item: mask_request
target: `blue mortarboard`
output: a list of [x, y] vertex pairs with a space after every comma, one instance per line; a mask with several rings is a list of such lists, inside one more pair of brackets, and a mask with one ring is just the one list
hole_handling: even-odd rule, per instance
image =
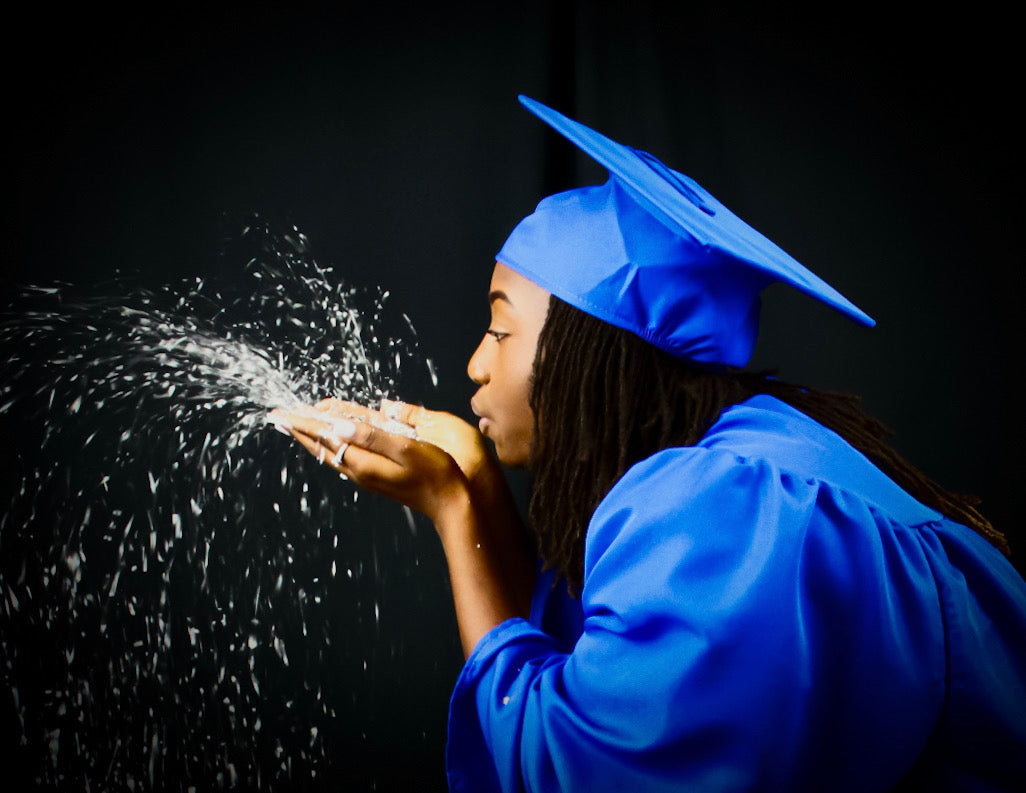
[[751, 356], [757, 338], [761, 290], [775, 281], [785, 282], [870, 327], [875, 321], [769, 240], [738, 218], [693, 180], [673, 170], [649, 154], [618, 143], [528, 97], [520, 96], [520, 103], [611, 172], [606, 184], [575, 189], [547, 197], [513, 231], [495, 258], [568, 303], [600, 319], [627, 330], [679, 358], [702, 363], [743, 367]]

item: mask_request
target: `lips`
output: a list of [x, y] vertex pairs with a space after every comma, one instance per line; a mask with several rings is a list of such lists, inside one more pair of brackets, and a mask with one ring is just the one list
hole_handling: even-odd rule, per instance
[[478, 423], [479, 431], [483, 434], [487, 434], [486, 430], [491, 423], [490, 419], [475, 402], [472, 398], [470, 404], [473, 413], [479, 418], [479, 425]]

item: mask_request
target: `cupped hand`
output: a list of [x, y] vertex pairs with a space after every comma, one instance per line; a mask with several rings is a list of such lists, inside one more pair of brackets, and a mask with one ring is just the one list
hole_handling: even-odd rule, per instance
[[498, 463], [478, 429], [462, 419], [450, 413], [429, 410], [421, 406], [388, 400], [382, 400], [380, 414], [411, 426], [418, 437], [443, 449], [455, 460], [467, 478], [471, 480], [479, 476], [487, 469], [493, 467], [498, 471]]
[[400, 502], [423, 513], [436, 522], [448, 505], [466, 500], [469, 496], [469, 483], [454, 458], [438, 445], [391, 432], [384, 427], [377, 412], [354, 404], [333, 400], [331, 405], [322, 403], [312, 410], [292, 411], [277, 409], [270, 414], [269, 420], [289, 433], [313, 455], [361, 487]]
[[[435, 525], [448, 560], [464, 645], [468, 653], [483, 630], [510, 616], [529, 614], [536, 560], [534, 544], [521, 519], [499, 463], [476, 428], [453, 415], [403, 403], [384, 401], [380, 410], [330, 398], [310, 408], [290, 411], [274, 410], [268, 419], [287, 431], [312, 454], [364, 488], [396, 500], [427, 515]], [[481, 604], [457, 594], [482, 588], [488, 589], [487, 603], [505, 603], [501, 610], [480, 621], [468, 616], [479, 612]]]
[[505, 479], [497, 459], [477, 428], [451, 413], [431, 410], [418, 405], [382, 399], [380, 410], [375, 410], [357, 404], [336, 399], [324, 399], [313, 408], [319, 413], [334, 417], [357, 418], [394, 432], [407, 429], [419, 439], [435, 445], [452, 457], [473, 487], [478, 490], [493, 490], [501, 480], [504, 485]]

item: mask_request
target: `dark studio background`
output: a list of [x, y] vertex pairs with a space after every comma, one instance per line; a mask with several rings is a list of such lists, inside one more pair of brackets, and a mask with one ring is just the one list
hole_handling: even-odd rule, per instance
[[[109, 278], [116, 268], [142, 270], [159, 283], [217, 271], [225, 219], [252, 211], [300, 227], [318, 256], [354, 284], [382, 285], [416, 326], [441, 378], [430, 405], [470, 416], [465, 364], [487, 322], [486, 290], [494, 253], [515, 223], [549, 192], [604, 179], [604, 173], [519, 107], [515, 94], [526, 93], [683, 171], [875, 317], [879, 327], [863, 330], [808, 299], [776, 286], [765, 294], [762, 337], [753, 365], [778, 367], [787, 379], [862, 393], [868, 409], [895, 429], [898, 449], [948, 487], [982, 496], [984, 512], [1012, 541], [1021, 571], [1025, 540], [1015, 506], [1021, 469], [1012, 452], [1025, 441], [1016, 398], [1020, 321], [1021, 130], [1016, 113], [1022, 76], [1008, 19], [976, 13], [969, 19], [899, 19], [854, 6], [849, 14], [731, 11], [718, 4], [657, 4], [640, 0], [625, 10], [608, 3], [517, 3], [515, 11], [486, 6], [310, 12], [244, 10], [160, 11], [156, 17], [32, 14], [8, 22], [4, 52], [7, 197], [2, 287], [60, 279], [84, 284]], [[382, 671], [364, 758], [381, 766], [376, 789], [441, 789], [446, 701], [460, 663], [441, 554], [426, 554], [420, 577], [403, 584], [424, 589], [401, 675]], [[340, 771], [326, 785], [364, 784]]]

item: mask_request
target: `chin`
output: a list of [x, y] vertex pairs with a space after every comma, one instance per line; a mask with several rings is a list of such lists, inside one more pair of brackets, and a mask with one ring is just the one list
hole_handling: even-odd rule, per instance
[[490, 438], [494, 445], [496, 456], [502, 465], [512, 468], [526, 468], [528, 455], [524, 453], [515, 445], [505, 442], [500, 439]]
[[511, 450], [503, 451], [497, 445], [496, 449], [497, 455], [501, 463], [509, 468], [520, 469], [527, 469], [529, 462], [529, 454], [527, 450]]

